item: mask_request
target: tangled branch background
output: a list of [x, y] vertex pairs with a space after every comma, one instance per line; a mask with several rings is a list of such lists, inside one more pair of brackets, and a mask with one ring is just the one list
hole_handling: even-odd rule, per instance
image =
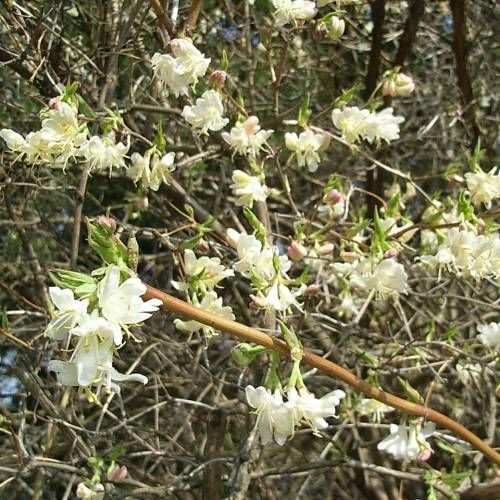
[[[349, 1], [262, 0], [235, 2], [124, 1], [35, 2], [3, 2], [0, 8], [0, 211], [1, 233], [0, 422], [0, 497], [46, 499], [77, 498], [484, 498], [500, 494], [494, 450], [488, 458], [456, 434], [369, 398], [303, 363], [304, 348], [345, 368], [371, 385], [447, 415], [495, 449], [500, 331], [498, 280], [500, 275], [497, 60], [495, 2]], [[184, 314], [156, 311], [162, 302], [145, 294], [147, 285], [154, 286], [221, 320], [233, 320], [284, 340], [292, 359], [279, 358], [271, 349], [238, 340]]]

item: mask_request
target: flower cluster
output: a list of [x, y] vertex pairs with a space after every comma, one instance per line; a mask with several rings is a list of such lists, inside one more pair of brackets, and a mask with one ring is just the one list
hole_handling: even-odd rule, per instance
[[292, 24], [296, 25], [297, 23], [312, 19], [316, 15], [317, 11], [315, 2], [306, 0], [271, 0], [275, 9], [273, 14], [275, 19], [276, 25], [279, 27], [283, 26], [287, 24]]
[[175, 153], [167, 153], [160, 158], [158, 154], [153, 150], [149, 150], [143, 155], [134, 152], [131, 156], [132, 165], [128, 168], [127, 173], [136, 183], [140, 180], [142, 184], [143, 188], [150, 189], [156, 192], [162, 183], [167, 184], [170, 173], [175, 170], [174, 160], [175, 158]]
[[442, 268], [461, 276], [470, 277], [479, 280], [489, 277], [497, 279], [500, 275], [500, 240], [497, 234], [493, 233], [489, 235], [476, 235], [474, 232], [458, 228], [453, 228], [447, 231], [443, 241], [438, 247], [436, 255], [425, 255], [418, 258], [423, 264], [433, 269], [437, 269], [440, 275]]
[[496, 166], [487, 173], [482, 170], [479, 166], [476, 171], [467, 173], [465, 175], [466, 184], [470, 193], [472, 203], [476, 205], [484, 204], [488, 209], [491, 208], [492, 201], [500, 198], [500, 169]]
[[377, 448], [380, 450], [390, 454], [397, 460], [413, 460], [418, 459], [422, 461], [427, 460], [432, 452], [432, 449], [426, 439], [433, 434], [435, 427], [434, 423], [429, 423], [422, 427], [418, 424], [412, 422], [409, 426], [404, 424], [398, 425], [394, 424], [390, 424], [390, 434], [385, 439], [378, 443]]
[[189, 87], [195, 84], [199, 78], [205, 75], [211, 60], [205, 57], [194, 45], [190, 39], [187, 38], [173, 39], [170, 44], [172, 55], [156, 53], [153, 56], [151, 61], [156, 75], [168, 88], [175, 96], [183, 95], [187, 95]]
[[55, 340], [65, 340], [68, 345], [75, 344], [69, 361], [53, 360], [49, 362], [49, 370], [56, 373], [59, 381], [64, 385], [81, 387], [89, 389], [95, 386], [97, 395], [102, 387], [115, 392], [119, 391], [119, 382], [132, 381], [147, 383], [147, 378], [140, 374], [121, 374], [112, 366], [115, 350], [123, 345], [124, 337], [123, 333], [129, 334], [129, 327], [141, 323], [149, 318], [153, 312], [157, 311], [162, 302], [157, 299], [152, 299], [144, 302], [141, 297], [146, 292], [146, 286], [137, 278], [129, 278], [121, 283], [121, 270], [116, 266], [110, 266], [106, 271], [104, 278], [97, 284], [96, 295], [93, 300], [86, 299], [76, 300], [72, 290], [52, 286], [49, 290], [50, 296], [57, 310], [55, 316], [46, 328], [46, 335]]
[[286, 147], [293, 152], [297, 159], [298, 166], [306, 166], [310, 172], [315, 172], [318, 168], [321, 159], [319, 153], [327, 148], [330, 142], [330, 136], [324, 133], [316, 133], [311, 130], [306, 130], [298, 135], [295, 133], [286, 133], [285, 136]]
[[287, 273], [291, 266], [291, 262], [286, 255], [279, 255], [277, 248], [265, 245], [253, 235], [238, 232], [232, 229], [228, 231], [228, 239], [237, 250], [238, 260], [233, 266], [235, 270], [250, 279], [257, 294], [253, 296], [253, 302], [255, 306], [278, 311], [286, 311], [293, 305], [300, 308], [297, 298], [304, 292], [306, 286], [302, 285], [293, 290], [290, 289], [291, 281], [288, 277]]
[[477, 337], [483, 344], [491, 348], [496, 350], [500, 350], [500, 322], [493, 322], [486, 324], [478, 325], [477, 329], [480, 333]]
[[251, 207], [253, 206], [254, 201], [265, 201], [268, 195], [269, 191], [268, 187], [262, 183], [259, 177], [249, 175], [239, 169], [233, 171], [232, 177], [233, 183], [230, 187], [231, 187], [236, 198], [236, 205]]
[[234, 152], [241, 155], [245, 155], [252, 159], [255, 159], [260, 150], [267, 144], [267, 141], [272, 134], [274, 130], [261, 130], [258, 117], [254, 116], [250, 116], [245, 121], [239, 122], [228, 132], [224, 132], [220, 135], [226, 143], [230, 145]]
[[261, 386], [256, 388], [250, 385], [245, 390], [248, 404], [255, 409], [257, 416], [256, 426], [263, 446], [273, 441], [282, 446], [287, 439], [293, 436], [296, 427], [302, 424], [309, 426], [315, 433], [328, 427], [327, 418], [336, 416], [336, 408], [346, 394], [341, 390], [333, 391], [318, 399], [311, 393], [304, 388], [298, 390], [294, 388], [289, 388], [286, 393], [287, 401], [283, 401], [283, 395], [279, 389], [272, 391]]
[[183, 107], [182, 115], [187, 122], [195, 129], [201, 129], [202, 134], [208, 134], [208, 130], [215, 131], [221, 130], [230, 121], [223, 117], [224, 108], [220, 96], [218, 92], [214, 90], [208, 90], [203, 93], [201, 97], [197, 99], [195, 105], [191, 106], [187, 105]]
[[351, 144], [363, 139], [370, 143], [383, 141], [390, 142], [399, 138], [399, 124], [405, 121], [403, 116], [393, 116], [393, 108], [386, 108], [379, 112], [372, 112], [366, 109], [361, 110], [357, 107], [346, 107], [342, 109], [334, 109], [332, 112], [332, 120], [335, 127], [341, 131], [343, 139]]
[[82, 150], [78, 149], [85, 143], [88, 132], [87, 126], [78, 124], [78, 109], [72, 104], [57, 99], [52, 101], [52, 107], [42, 111], [41, 129], [30, 133], [25, 137], [10, 129], [0, 129], [0, 136], [6, 142], [8, 149], [30, 164], [48, 163], [57, 166], [64, 167], [70, 158], [82, 155]]

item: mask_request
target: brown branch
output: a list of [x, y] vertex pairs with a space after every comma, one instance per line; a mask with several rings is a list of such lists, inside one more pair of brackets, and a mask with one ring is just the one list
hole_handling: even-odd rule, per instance
[[150, 0], [151, 7], [152, 7], [159, 21], [162, 26], [167, 32], [171, 38], [175, 38], [175, 29], [173, 24], [169, 17], [166, 14], [163, 8], [158, 0]]
[[[385, 17], [385, 0], [374, 0], [371, 3], [371, 9], [373, 24], [373, 30], [372, 35], [370, 56], [365, 81], [365, 88], [364, 95], [366, 100], [369, 100], [376, 88], [380, 71], [381, 58], [383, 39], [383, 29]], [[375, 170], [371, 169], [366, 172], [366, 191], [375, 193]], [[367, 213], [367, 217], [372, 219], [375, 209], [375, 199], [371, 196], [366, 196]]]
[[476, 146], [479, 136], [479, 130], [475, 118], [474, 99], [471, 81], [467, 67], [466, 46], [466, 28], [465, 5], [465, 0], [450, 0], [450, 8], [452, 13], [453, 23], [453, 41], [452, 45], [455, 59], [456, 69], [457, 84], [460, 90], [463, 106], [463, 116], [471, 142], [471, 150]]
[[196, 26], [199, 15], [201, 11], [203, 0], [193, 0], [191, 5], [188, 19], [185, 28], [186, 33], [188, 34], [192, 32]]
[[[436, 411], [421, 405], [410, 402], [382, 390], [364, 381], [349, 371], [330, 361], [308, 351], [304, 351], [303, 361], [309, 365], [332, 377], [341, 381], [358, 391], [370, 397], [408, 414], [423, 417], [456, 434], [469, 443], [495, 463], [500, 464], [500, 454], [473, 433], [452, 419]], [[156, 298], [162, 301], [164, 308], [182, 316], [199, 322], [229, 334], [241, 340], [254, 343], [275, 351], [285, 357], [290, 357], [290, 352], [285, 342], [252, 328], [239, 323], [215, 316], [181, 300], [150, 286], [146, 285], [147, 289], [144, 299]]]

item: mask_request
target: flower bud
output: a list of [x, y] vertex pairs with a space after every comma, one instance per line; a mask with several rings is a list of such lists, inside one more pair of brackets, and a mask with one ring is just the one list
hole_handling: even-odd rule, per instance
[[217, 88], [223, 88], [225, 84], [227, 78], [227, 74], [225, 71], [221, 70], [215, 70], [210, 74], [209, 79], [210, 84], [216, 87]]
[[266, 307], [266, 301], [264, 297], [259, 296], [251, 295], [252, 300], [249, 305], [250, 308], [256, 310], [254, 309], [258, 309]]
[[318, 284], [311, 284], [310, 286], [309, 284], [305, 290], [305, 295], [308, 295], [313, 296], [318, 294], [321, 290], [321, 286]]
[[61, 101], [59, 96], [55, 97], [54, 97], [49, 100], [48, 107], [53, 110], [59, 110], [61, 106]]
[[208, 252], [209, 248], [210, 248], [208, 243], [205, 239], [201, 238], [198, 242], [197, 246], [200, 251], [204, 252]]
[[99, 225], [110, 229], [111, 233], [113, 233], [116, 231], [117, 225], [116, 221], [112, 218], [107, 216], [102, 216], [102, 215], [97, 217], [95, 222]]
[[307, 249], [301, 244], [299, 242], [293, 241], [289, 247], [288, 246], [287, 254], [290, 259], [295, 262], [299, 261], [307, 255]]
[[320, 247], [318, 251], [319, 255], [324, 256], [325, 256], [329, 255], [333, 253], [335, 247], [333, 243], [328, 243], [321, 246]]
[[384, 81], [383, 88], [383, 95], [392, 97], [401, 96], [405, 97], [410, 95], [414, 91], [415, 87], [415, 83], [411, 77], [402, 73], [397, 73], [396, 75], [390, 76]]
[[108, 471], [107, 478], [110, 481], [118, 481], [116, 482], [122, 481], [127, 477], [128, 473], [127, 467], [125, 466], [116, 466], [110, 471]]
[[332, 16], [329, 21], [328, 32], [328, 37], [332, 40], [337, 41], [341, 38], [344, 33], [345, 29], [345, 21], [337, 16]]
[[423, 450], [422, 450], [416, 459], [420, 462], [425, 462], [430, 458], [432, 454], [432, 450], [427, 448]]
[[330, 204], [334, 205], [342, 201], [343, 201], [343, 194], [336, 189], [332, 189], [327, 195], [326, 197], [326, 201]]
[[389, 258], [395, 258], [399, 255], [399, 251], [395, 248], [389, 248], [384, 254], [384, 258], [388, 259]]
[[145, 210], [147, 209], [149, 205], [149, 201], [147, 196], [140, 196], [142, 197], [138, 197], [134, 198], [134, 205], [137, 209], [138, 210]]
[[355, 262], [359, 258], [357, 254], [355, 252], [349, 251], [345, 251], [340, 254], [340, 256], [344, 261], [349, 262]]

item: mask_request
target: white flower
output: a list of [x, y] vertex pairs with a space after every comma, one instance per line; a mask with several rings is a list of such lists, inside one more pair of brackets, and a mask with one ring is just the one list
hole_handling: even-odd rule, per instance
[[0, 136], [5, 142], [8, 148], [13, 152], [21, 152], [22, 147], [25, 145], [25, 141], [24, 137], [20, 134], [10, 129], [4, 129], [6, 128], [0, 130]]
[[365, 109], [361, 110], [356, 107], [346, 107], [341, 110], [336, 108], [332, 112], [332, 120], [335, 127], [341, 130], [343, 138], [348, 142], [353, 143], [361, 139], [365, 139], [370, 143], [384, 140], [388, 142], [399, 138], [399, 124], [404, 121], [404, 117], [398, 116], [393, 116], [393, 108], [386, 108], [379, 112], [371, 112]]
[[459, 379], [463, 385], [467, 386], [473, 383], [479, 384], [482, 374], [482, 368], [479, 363], [471, 364], [473, 363], [463, 364], [459, 362], [456, 365], [457, 374]]
[[77, 116], [77, 109], [65, 102], [61, 101], [55, 109], [50, 109], [47, 114], [47, 118], [42, 121], [42, 126], [41, 131], [44, 139], [47, 140], [51, 147], [60, 147], [64, 150], [68, 146], [72, 147], [81, 145], [85, 139], [86, 132], [80, 132]]
[[492, 348], [498, 350], [500, 349], [500, 322], [496, 323], [492, 322], [487, 324], [478, 325], [477, 330], [481, 333], [477, 336], [483, 344]]
[[275, 283], [266, 291], [264, 296], [258, 296], [258, 303], [263, 307], [273, 309], [277, 311], [285, 311], [293, 305], [300, 310], [302, 305], [295, 298], [302, 295], [307, 285], [303, 285], [294, 291], [291, 291], [284, 283]]
[[242, 274], [246, 277], [250, 277], [251, 272], [261, 254], [262, 248], [262, 244], [254, 235], [250, 235], [243, 233], [238, 233], [232, 229], [231, 236], [236, 240], [236, 247], [239, 259], [233, 266], [236, 271]]
[[[204, 256], [197, 258], [192, 250], [188, 249], [184, 251], [184, 259], [185, 271], [188, 278], [193, 278], [196, 282], [196, 284], [210, 290], [214, 288], [223, 279], [230, 276], [234, 276], [234, 271], [231, 269], [227, 269], [220, 263], [220, 259], [216, 257], [211, 258]], [[174, 285], [181, 289], [186, 288], [181, 285], [176, 283]]]
[[110, 138], [103, 139], [98, 136], [93, 136], [80, 147], [79, 153], [90, 165], [92, 169], [98, 171], [108, 169], [111, 171], [113, 167], [126, 167], [124, 158], [129, 148], [129, 144], [125, 145], [122, 143], [116, 143]]
[[295, 423], [305, 422], [315, 433], [319, 430], [327, 428], [328, 424], [325, 418], [336, 416], [336, 408], [340, 403], [341, 399], [345, 398], [345, 392], [341, 390], [336, 390], [329, 393], [319, 399], [313, 394], [303, 389], [300, 394], [295, 388], [290, 388], [287, 392], [288, 403], [287, 404], [293, 411]]
[[132, 166], [128, 168], [127, 173], [129, 176], [135, 178], [135, 182], [141, 180], [143, 188], [148, 188], [157, 191], [162, 183], [168, 184], [168, 175], [175, 170], [174, 161], [175, 157], [175, 153], [167, 153], [160, 159], [156, 153], [150, 159], [151, 153], [150, 149], [143, 156], [138, 153], [133, 153], [131, 157]]
[[87, 308], [89, 303], [88, 299], [80, 300], [75, 300], [73, 291], [69, 289], [62, 289], [58, 287], [49, 287], [49, 293], [52, 301], [58, 311], [56, 315], [47, 326], [46, 333], [51, 339], [62, 340], [83, 318], [87, 312]]
[[357, 107], [346, 107], [342, 109], [334, 109], [332, 112], [332, 119], [334, 126], [342, 132], [342, 136], [348, 143], [353, 143], [364, 137], [366, 130], [366, 125], [370, 115], [370, 111], [365, 109], [361, 110]]
[[217, 131], [223, 128], [229, 121], [227, 118], [223, 118], [224, 109], [219, 94], [214, 90], [209, 90], [204, 92], [202, 96], [196, 100], [196, 104], [193, 106], [184, 106], [182, 114], [185, 120], [195, 128], [200, 128], [203, 133], [208, 133], [208, 130]]
[[87, 500], [104, 500], [104, 486], [100, 483], [92, 485], [89, 488], [84, 482], [80, 482], [77, 487], [76, 493], [76, 497], [80, 499]]
[[432, 423], [428, 423], [421, 429], [414, 425], [409, 426], [392, 424], [390, 426], [390, 435], [377, 444], [377, 448], [390, 454], [397, 460], [416, 460], [421, 453], [432, 450], [426, 439], [431, 436], [436, 426]]
[[393, 116], [393, 108], [386, 108], [381, 111], [371, 113], [364, 132], [364, 137], [369, 143], [376, 142], [383, 140], [389, 143], [390, 142], [399, 138], [399, 124], [405, 121], [404, 117], [400, 116]]
[[102, 315], [109, 321], [125, 329], [127, 325], [131, 325], [140, 323], [148, 319], [153, 312], [157, 311], [162, 302], [158, 299], [151, 299], [145, 302], [140, 298], [146, 291], [146, 287], [139, 278], [129, 278], [120, 285], [120, 269], [116, 266], [111, 266], [106, 275], [99, 285], [99, 306], [102, 311]]
[[352, 296], [348, 293], [342, 293], [341, 296], [341, 302], [334, 309], [335, 313], [341, 318], [349, 319], [357, 315], [359, 311], [359, 307], [354, 300]]
[[232, 176], [233, 184], [230, 186], [237, 198], [235, 203], [240, 206], [245, 206], [252, 207], [254, 201], [265, 201], [267, 197], [269, 189], [265, 184], [262, 184], [259, 178], [255, 176], [251, 176], [240, 170], [234, 170]]
[[479, 169], [475, 172], [470, 172], [465, 174], [466, 183], [471, 196], [471, 200], [474, 205], [484, 204], [488, 209], [491, 208], [492, 201], [500, 197], [500, 169], [495, 167], [487, 173]]
[[[223, 302], [221, 297], [218, 297], [216, 291], [210, 291], [204, 295], [200, 303], [196, 303], [192, 304], [199, 309], [211, 314], [213, 316], [230, 320], [234, 320], [235, 317], [230, 306], [223, 306]], [[193, 320], [185, 321], [178, 319], [174, 319], [174, 324], [179, 330], [192, 333], [197, 331], [202, 330], [208, 338], [216, 334], [213, 328]]]
[[63, 385], [84, 387], [97, 386], [97, 392], [103, 386], [115, 392], [119, 392], [119, 386], [114, 382], [135, 381], [147, 384], [147, 378], [140, 374], [125, 375], [118, 372], [112, 365], [114, 349], [114, 333], [113, 329], [100, 322], [95, 322], [96, 330], [85, 332], [85, 336], [81, 336], [69, 362], [54, 360], [50, 361], [48, 369], [56, 373], [59, 381]]
[[210, 63], [210, 59], [205, 57], [193, 44], [191, 40], [186, 38], [172, 40], [170, 44], [173, 56], [166, 54], [155, 53], [152, 58], [152, 64], [157, 77], [164, 82], [175, 96], [184, 95], [188, 94], [188, 87], [195, 84], [199, 78], [204, 76]]
[[373, 416], [373, 420], [376, 422], [380, 422], [385, 414], [386, 413], [394, 411], [394, 408], [374, 399], [364, 398], [360, 400], [359, 414], [363, 416]]
[[286, 147], [296, 154], [297, 160], [299, 166], [306, 166], [310, 172], [314, 172], [317, 170], [320, 160], [321, 160], [318, 152], [324, 149], [328, 146], [330, 139], [326, 134], [320, 133], [315, 133], [311, 130], [307, 130], [301, 133], [298, 137], [296, 133], [286, 133], [285, 136]]
[[283, 26], [290, 23], [297, 24], [297, 22], [311, 19], [316, 15], [317, 11], [315, 3], [311, 1], [303, 0], [271, 0], [276, 10], [273, 14], [278, 27]]
[[408, 290], [407, 280], [408, 278], [403, 265], [389, 258], [379, 262], [372, 271], [367, 274], [355, 275], [352, 279], [353, 284], [368, 290], [375, 290], [375, 292], [380, 298], [384, 298], [388, 296], [400, 294], [406, 294]]
[[245, 390], [247, 401], [250, 406], [256, 410], [257, 416], [257, 420], [256, 424], [261, 441], [263, 445], [270, 443], [274, 439], [278, 445], [282, 445], [286, 442], [287, 438], [293, 435], [294, 429], [294, 421], [292, 409], [284, 403], [280, 392], [277, 390], [273, 392], [263, 387], [255, 388], [249, 384]]
[[236, 125], [231, 129], [230, 133], [226, 132], [222, 132], [221, 136], [225, 142], [229, 144], [236, 153], [250, 156], [251, 158], [255, 158], [273, 132], [273, 130], [260, 130], [259, 121], [258, 117], [254, 116], [251, 116], [243, 122], [236, 123]]
[[116, 323], [112, 323], [106, 319], [98, 315], [98, 311], [94, 310], [90, 315], [88, 314], [83, 317], [79, 323], [79, 326], [76, 326], [70, 330], [70, 334], [78, 337], [82, 337], [90, 335], [96, 332], [100, 332], [101, 335], [108, 336], [112, 336], [114, 342], [117, 346], [121, 344], [123, 339], [123, 334], [120, 326]]

